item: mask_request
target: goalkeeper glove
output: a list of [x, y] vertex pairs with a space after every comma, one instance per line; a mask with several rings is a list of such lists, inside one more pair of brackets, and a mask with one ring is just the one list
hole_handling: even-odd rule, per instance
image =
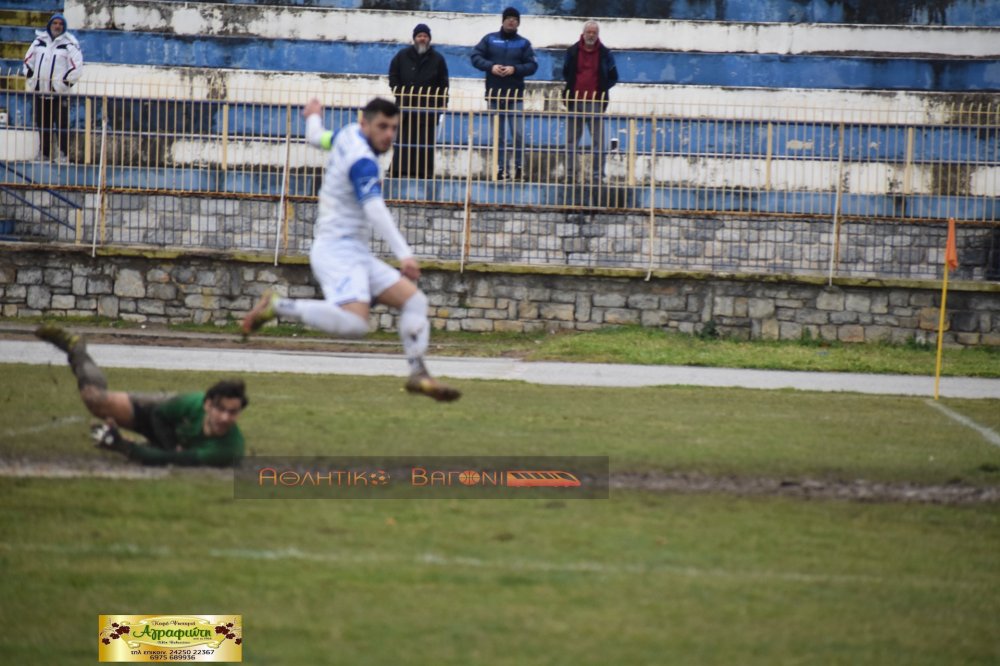
[[105, 423], [94, 424], [91, 429], [91, 436], [97, 447], [102, 449], [114, 451], [128, 455], [134, 443], [120, 434], [118, 427], [113, 422]]

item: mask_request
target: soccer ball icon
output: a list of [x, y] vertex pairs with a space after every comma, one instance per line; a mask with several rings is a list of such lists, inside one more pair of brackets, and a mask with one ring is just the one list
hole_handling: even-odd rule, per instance
[[369, 473], [369, 480], [372, 486], [384, 485], [388, 485], [390, 477], [389, 473], [384, 470], [377, 470]]
[[459, 480], [463, 485], [470, 486], [474, 485], [480, 482], [481, 476], [479, 472], [472, 470], [465, 470], [459, 476]]

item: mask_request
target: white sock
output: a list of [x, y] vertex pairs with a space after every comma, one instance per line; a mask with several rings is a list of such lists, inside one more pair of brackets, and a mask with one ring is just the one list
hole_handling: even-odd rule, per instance
[[401, 309], [399, 332], [411, 373], [424, 371], [423, 357], [427, 350], [429, 341], [430, 326], [427, 316], [428, 300], [423, 292], [418, 291], [404, 303]]
[[335, 335], [347, 337], [361, 337], [368, 333], [368, 322], [357, 315], [347, 311], [333, 303], [321, 300], [293, 299], [282, 298], [275, 301], [274, 310], [278, 315], [298, 320], [310, 327]]

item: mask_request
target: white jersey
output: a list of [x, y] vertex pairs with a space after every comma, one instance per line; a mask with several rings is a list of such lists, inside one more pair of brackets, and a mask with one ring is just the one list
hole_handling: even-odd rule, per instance
[[389, 245], [395, 255], [400, 259], [413, 255], [384, 206], [382, 198], [381, 175], [375, 154], [362, 132], [359, 124], [354, 123], [341, 128], [336, 134], [324, 129], [319, 115], [312, 115], [307, 120], [307, 138], [312, 144], [330, 151], [319, 195], [318, 213], [313, 236], [318, 239], [353, 242], [364, 248], [368, 249], [373, 226]]

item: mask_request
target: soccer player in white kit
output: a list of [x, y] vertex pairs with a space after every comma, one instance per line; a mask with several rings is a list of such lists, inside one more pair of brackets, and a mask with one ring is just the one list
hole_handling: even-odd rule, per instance
[[[406, 388], [409, 392], [423, 394], [439, 401], [451, 401], [460, 398], [460, 392], [433, 379], [425, 369], [423, 357], [428, 346], [430, 326], [427, 317], [428, 298], [413, 283], [420, 277], [420, 270], [411, 250], [397, 228], [382, 196], [380, 170], [375, 156], [390, 150], [399, 126], [399, 109], [392, 101], [376, 97], [363, 108], [361, 123], [345, 126], [335, 133], [323, 127], [321, 102], [313, 98], [304, 108], [307, 142], [329, 152], [319, 197], [319, 206], [309, 264], [324, 296], [324, 300], [282, 298], [271, 292], [265, 293], [242, 321], [242, 332], [249, 334], [277, 316], [287, 317], [331, 334], [346, 337], [360, 337], [368, 333], [370, 304], [374, 300], [400, 310], [399, 331], [410, 370]], [[372, 228], [386, 242], [400, 263], [399, 271], [372, 255], [369, 244]]]

